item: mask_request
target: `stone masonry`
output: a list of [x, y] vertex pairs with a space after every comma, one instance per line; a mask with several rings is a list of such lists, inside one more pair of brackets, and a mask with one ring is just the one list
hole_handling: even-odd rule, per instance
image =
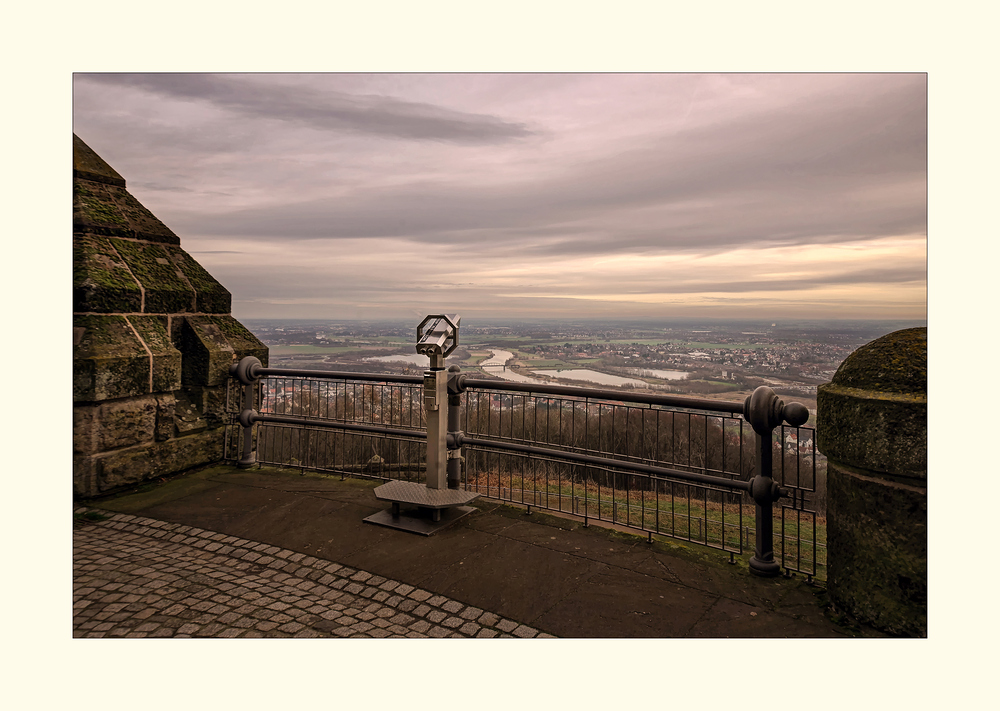
[[226, 385], [230, 364], [249, 354], [267, 364], [267, 348], [230, 315], [231, 294], [180, 247], [180, 239], [127, 191], [125, 179], [74, 134], [73, 249], [74, 308], [73, 363], [74, 493], [86, 497], [223, 459]]
[[894, 332], [863, 346], [844, 360], [831, 382], [818, 388], [817, 446], [828, 458], [828, 591], [834, 604], [860, 621], [896, 635], [927, 636], [927, 328], [915, 328]]

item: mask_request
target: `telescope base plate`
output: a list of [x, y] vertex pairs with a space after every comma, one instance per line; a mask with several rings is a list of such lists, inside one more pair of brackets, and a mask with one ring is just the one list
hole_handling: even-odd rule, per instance
[[[364, 519], [366, 522], [428, 536], [453, 524], [476, 509], [472, 507], [464, 505], [480, 497], [479, 493], [455, 489], [429, 489], [426, 485], [413, 482], [393, 481], [378, 487], [373, 491], [377, 499], [393, 502], [392, 509], [381, 511]], [[401, 504], [416, 505], [415, 509], [401, 510]]]

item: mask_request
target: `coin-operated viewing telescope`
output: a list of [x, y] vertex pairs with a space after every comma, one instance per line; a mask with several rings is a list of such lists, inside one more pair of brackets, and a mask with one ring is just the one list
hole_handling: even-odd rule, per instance
[[460, 316], [429, 315], [418, 325], [416, 352], [430, 357], [430, 369], [423, 374], [423, 396], [428, 435], [427, 488], [447, 488], [446, 473], [447, 451], [444, 443], [447, 426], [448, 394], [447, 390], [448, 376], [444, 368], [444, 358], [458, 346]]
[[423, 319], [417, 329], [417, 336], [416, 353], [430, 357], [430, 366], [432, 370], [444, 369], [444, 358], [452, 352], [458, 346], [460, 318], [458, 315], [449, 316], [443, 315], [429, 315]]
[[[460, 394], [464, 389], [458, 365], [445, 371], [444, 359], [458, 347], [460, 316], [428, 315], [417, 327], [416, 353], [430, 357], [430, 368], [424, 372], [422, 392], [426, 426], [426, 477], [424, 485], [413, 481], [394, 480], [374, 488], [376, 499], [393, 502], [391, 511], [382, 511], [365, 518], [366, 522], [421, 534], [430, 535], [475, 510], [467, 504], [480, 497], [480, 492], [460, 489], [462, 460], [460, 422]], [[404, 504], [417, 507], [404, 514], [401, 508]], [[454, 392], [448, 391], [451, 379]]]

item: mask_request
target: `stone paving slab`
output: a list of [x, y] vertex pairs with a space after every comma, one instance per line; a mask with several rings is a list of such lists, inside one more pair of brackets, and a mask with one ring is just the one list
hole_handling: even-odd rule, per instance
[[[497, 637], [524, 638], [553, 637], [530, 626], [395, 580], [274, 546], [203, 529], [126, 514], [110, 514], [80, 507], [74, 525], [74, 566], [73, 637], [80, 638], [103, 637], [133, 638], [182, 637], [244, 638], [283, 637], [310, 638], [486, 638]], [[108, 517], [104, 521], [87, 521], [80, 517], [89, 510]]]

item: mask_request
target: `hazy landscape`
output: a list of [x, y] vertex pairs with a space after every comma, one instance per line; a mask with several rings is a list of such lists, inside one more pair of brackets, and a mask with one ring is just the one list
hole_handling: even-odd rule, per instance
[[[921, 321], [806, 321], [700, 320], [650, 321], [474, 319], [461, 323], [459, 346], [447, 360], [448, 364], [509, 380], [631, 389], [647, 389], [719, 399], [741, 400], [759, 385], [768, 385], [784, 397], [801, 402], [815, 413], [816, 386], [830, 381], [842, 361], [856, 348], [897, 329], [926, 325]], [[362, 372], [419, 373], [426, 367], [427, 359], [414, 353], [417, 319], [412, 323], [399, 320], [344, 321], [340, 320], [246, 319], [244, 324], [270, 347], [270, 366]]]

